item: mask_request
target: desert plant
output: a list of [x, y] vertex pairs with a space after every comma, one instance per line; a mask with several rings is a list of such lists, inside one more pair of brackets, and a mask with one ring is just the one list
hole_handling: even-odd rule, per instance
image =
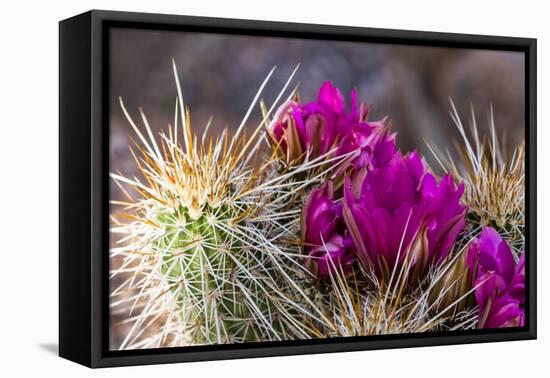
[[451, 117], [461, 137], [461, 141], [457, 145], [457, 154], [452, 154], [448, 151], [443, 152], [438, 150], [433, 144], [427, 144], [438, 163], [444, 171], [452, 174], [455, 179], [464, 183], [465, 187], [463, 201], [468, 207], [468, 220], [473, 229], [473, 233], [479, 233], [481, 228], [487, 226], [495, 227], [505, 238], [510, 244], [514, 251], [517, 260], [524, 249], [525, 243], [525, 146], [523, 141], [513, 148], [502, 141], [496, 136], [493, 108], [490, 109], [489, 122], [490, 136], [480, 136], [473, 107], [471, 108], [470, 135], [466, 131], [452, 100], [451, 102]]
[[[318, 168], [320, 159], [313, 159], [297, 168], [282, 173], [275, 168], [276, 160], [270, 156], [262, 157], [260, 147], [265, 138], [265, 122], [285, 92], [293, 76], [288, 81], [258, 126], [248, 135], [244, 129], [249, 116], [273, 71], [267, 76], [240, 125], [231, 137], [226, 129], [219, 137], [208, 138], [205, 131], [201, 138], [191, 131], [189, 110], [184, 106], [175, 64], [174, 71], [178, 94], [173, 125], [156, 139], [141, 108], [140, 113], [147, 136], [139, 129], [120, 100], [121, 107], [140, 141], [130, 150], [142, 177], [129, 178], [114, 172], [110, 175], [129, 199], [112, 203], [123, 208], [113, 219], [112, 233], [121, 235], [111, 253], [112, 258], [122, 257], [121, 265], [112, 272], [113, 283], [123, 274], [126, 280], [112, 290], [112, 306], [128, 314], [126, 322], [132, 324], [120, 349], [151, 346], [246, 342], [310, 337], [311, 333], [302, 323], [305, 315], [323, 323], [322, 314], [309, 312], [304, 305], [310, 300], [299, 284], [308, 274], [300, 260], [299, 245], [293, 241], [299, 226], [301, 191], [316, 179], [309, 177], [307, 181], [292, 179], [307, 170]], [[156, 330], [147, 330], [156, 325]]]

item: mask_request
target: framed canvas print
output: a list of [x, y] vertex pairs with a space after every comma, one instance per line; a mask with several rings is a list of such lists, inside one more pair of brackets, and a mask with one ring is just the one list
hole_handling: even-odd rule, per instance
[[528, 339], [536, 338], [536, 39], [407, 31], [101, 11], [92, 11], [60, 22], [60, 356], [93, 367], [97, 367]]

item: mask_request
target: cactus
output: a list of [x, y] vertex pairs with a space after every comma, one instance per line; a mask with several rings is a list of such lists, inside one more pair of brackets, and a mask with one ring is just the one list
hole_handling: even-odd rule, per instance
[[[473, 302], [483, 283], [475, 283], [475, 263], [467, 261], [466, 250], [481, 228], [493, 225], [518, 253], [524, 248], [524, 146], [520, 144], [508, 160], [496, 141], [492, 116], [490, 140], [480, 140], [472, 113], [473, 144], [468, 139], [453, 104], [452, 117], [463, 139], [461, 160], [431, 150], [447, 175], [438, 182], [431, 170], [418, 156], [405, 159], [396, 147], [395, 134], [391, 134], [385, 122], [367, 122], [363, 108], [357, 106], [354, 93], [349, 113], [338, 90], [325, 82], [318, 97], [319, 106], [300, 105], [295, 90], [283, 98], [296, 69], [269, 108], [258, 98], [273, 72], [268, 73], [238, 129], [230, 136], [226, 128], [219, 136], [209, 137], [209, 124], [200, 136], [192, 132], [189, 111], [184, 105], [175, 64], [174, 73], [177, 89], [174, 124], [155, 136], [143, 112], [139, 110], [143, 128], [138, 127], [120, 99], [121, 108], [137, 137], [137, 143], [130, 150], [141, 176], [132, 178], [112, 171], [111, 176], [127, 199], [110, 203], [120, 211], [112, 213], [111, 277], [111, 318], [125, 338], [110, 342], [120, 349], [128, 349], [334, 337], [472, 329], [479, 325], [479, 311]], [[392, 195], [392, 204], [385, 202], [388, 184], [376, 186], [378, 178], [406, 177], [397, 183], [411, 183], [402, 198]], [[394, 211], [393, 202], [412, 206], [409, 212], [398, 212], [402, 234], [380, 226]], [[262, 109], [262, 121], [247, 134], [245, 126], [257, 101]], [[390, 267], [384, 258], [377, 266], [370, 259], [378, 255], [396, 256]], [[518, 282], [509, 282], [515, 293], [521, 286], [522, 268], [517, 268]], [[465, 194], [453, 186], [453, 180], [465, 183]], [[468, 208], [468, 226], [464, 227], [465, 204]], [[440, 215], [441, 203], [447, 204], [447, 212]], [[311, 109], [323, 110], [312, 118]], [[449, 196], [455, 211], [449, 211]]]
[[462, 139], [457, 148], [459, 153], [453, 158], [449, 152], [443, 153], [437, 150], [435, 145], [427, 144], [435, 158], [443, 170], [452, 174], [456, 180], [464, 182], [465, 186], [463, 201], [468, 207], [468, 221], [472, 228], [472, 235], [479, 233], [482, 228], [487, 226], [494, 227], [509, 242], [515, 253], [516, 261], [525, 247], [525, 144], [522, 140], [514, 148], [499, 141], [496, 135], [493, 108], [490, 108], [489, 123], [490, 137], [480, 137], [478, 130], [475, 113], [472, 106], [470, 123], [471, 133], [471, 138], [467, 133], [453, 102], [451, 101], [452, 112], [451, 117]]
[[[178, 90], [174, 126], [160, 134], [160, 144], [155, 137], [142, 111], [141, 116], [147, 136], [139, 130], [120, 99], [121, 107], [140, 141], [131, 151], [145, 181], [112, 173], [112, 177], [129, 199], [112, 203], [125, 209], [113, 219], [112, 233], [122, 235], [111, 251], [112, 259], [122, 255], [121, 267], [112, 272], [113, 281], [127, 279], [111, 291], [112, 307], [127, 314], [125, 321], [131, 325], [126, 338], [120, 344], [120, 349], [198, 344], [252, 342], [311, 337], [311, 333], [303, 325], [303, 316], [317, 317], [305, 309], [309, 300], [301, 287], [307, 273], [300, 260], [300, 247], [294, 241], [299, 225], [301, 190], [312, 183], [293, 178], [316, 164], [316, 160], [293, 171], [282, 173], [275, 167], [276, 161], [270, 157], [260, 158], [261, 144], [264, 139], [263, 128], [290, 80], [256, 129], [248, 136], [244, 129], [250, 110], [234, 135], [230, 138], [226, 130], [216, 139], [208, 139], [205, 132], [200, 139], [191, 131], [189, 113], [184, 106], [175, 65], [174, 72]], [[271, 75], [272, 71], [261, 86], [260, 92]], [[259, 96], [260, 91], [252, 103], [251, 110]]]
[[409, 269], [413, 260], [412, 256], [407, 256], [401, 269], [394, 270], [389, 285], [379, 280], [373, 272], [369, 273], [358, 268], [348, 273], [334, 265], [333, 273], [321, 282], [325, 287], [317, 293], [315, 300], [317, 307], [322, 309], [331, 320], [327, 326], [317, 325], [320, 334], [330, 337], [339, 337], [394, 334], [460, 330], [476, 328], [478, 314], [475, 307], [464, 305], [470, 301], [475, 289], [470, 285], [463, 285], [463, 276], [470, 276], [468, 271], [457, 272], [457, 267], [463, 258], [463, 251], [453, 251], [443, 264], [432, 267], [422, 280], [415, 285], [411, 285], [413, 272]]

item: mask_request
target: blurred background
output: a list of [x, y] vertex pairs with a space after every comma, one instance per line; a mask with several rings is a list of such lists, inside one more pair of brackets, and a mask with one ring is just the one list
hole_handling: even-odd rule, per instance
[[[349, 105], [349, 92], [357, 87], [362, 102], [373, 107], [368, 119], [376, 120], [388, 115], [392, 120], [392, 129], [398, 133], [397, 145], [405, 151], [418, 149], [435, 169], [436, 165], [423, 140], [428, 140], [441, 149], [453, 149], [453, 141], [459, 137], [449, 115], [449, 98], [453, 99], [464, 123], [469, 124], [471, 104], [475, 107], [480, 133], [487, 134], [489, 109], [493, 104], [497, 133], [514, 145], [524, 137], [524, 53], [498, 51], [312, 40], [127, 29], [111, 29], [110, 60], [110, 169], [128, 176], [136, 176], [137, 170], [127, 148], [134, 134], [119, 105], [118, 96], [122, 97], [128, 110], [138, 125], [140, 120], [138, 106], [142, 107], [154, 131], [166, 130], [169, 123], [173, 123], [176, 90], [171, 63], [173, 57], [177, 63], [185, 104], [190, 107], [192, 127], [200, 135], [210, 116], [214, 116], [211, 133], [219, 132], [225, 127], [236, 129], [264, 79], [274, 65], [277, 69], [262, 95], [268, 105], [273, 101], [297, 64], [301, 65], [293, 83], [299, 83], [302, 102], [315, 101], [320, 85], [326, 80], [332, 81], [346, 95]], [[124, 315], [112, 313], [111, 346], [117, 348], [127, 331], [128, 324], [119, 324]], [[255, 127], [261, 119], [258, 106], [252, 114], [248, 126]], [[121, 193], [111, 182], [111, 199], [119, 199]]]

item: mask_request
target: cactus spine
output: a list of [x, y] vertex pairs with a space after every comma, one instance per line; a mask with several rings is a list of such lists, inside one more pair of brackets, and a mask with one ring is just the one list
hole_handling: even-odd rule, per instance
[[[147, 137], [139, 129], [120, 100], [121, 107], [140, 141], [131, 152], [144, 180], [112, 173], [111, 177], [128, 197], [127, 201], [112, 202], [123, 209], [113, 220], [112, 233], [120, 236], [111, 251], [111, 259], [122, 258], [120, 267], [112, 272], [112, 284], [111, 307], [128, 315], [125, 320], [129, 325], [127, 336], [120, 344], [120, 349], [198, 344], [247, 342], [311, 337], [309, 330], [304, 327], [303, 316], [316, 319], [316, 314], [308, 313], [308, 299], [301, 287], [305, 272], [301, 262], [299, 244], [291, 242], [296, 236], [299, 225], [299, 192], [312, 184], [292, 178], [310, 168], [306, 164], [295, 172], [279, 173], [275, 166], [276, 160], [271, 157], [260, 159], [260, 145], [265, 139], [263, 129], [271, 113], [290, 82], [291, 77], [256, 129], [247, 137], [244, 129], [250, 110], [233, 137], [229, 137], [226, 129], [218, 138], [208, 139], [205, 132], [200, 139], [191, 131], [189, 114], [184, 107], [175, 66], [174, 71], [178, 92], [174, 125], [156, 139], [142, 111], [141, 116]], [[254, 106], [272, 71], [262, 85], [250, 109]], [[319, 163], [312, 161], [310, 167]]]

